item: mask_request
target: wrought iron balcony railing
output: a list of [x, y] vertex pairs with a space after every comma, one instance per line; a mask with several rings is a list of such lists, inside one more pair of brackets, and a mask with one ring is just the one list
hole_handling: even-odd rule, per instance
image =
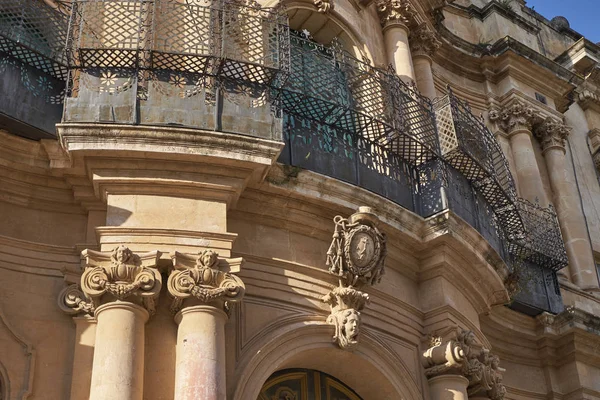
[[545, 209], [517, 197], [514, 183], [504, 154], [494, 136], [485, 125], [482, 119], [475, 117], [467, 104], [459, 100], [449, 88], [448, 95], [439, 100], [435, 104], [436, 120], [440, 142], [442, 158], [467, 178], [473, 186], [483, 197], [494, 213], [502, 235], [507, 239], [508, 250], [514, 257], [532, 262], [537, 265], [555, 270], [565, 267], [568, 262], [565, 249], [556, 215], [552, 208]]
[[62, 10], [54, 9], [41, 1], [21, 0], [0, 0], [0, 115], [4, 116], [0, 122], [0, 127], [4, 127], [28, 137], [37, 138], [49, 136], [55, 131], [54, 124], [60, 121], [68, 71], [66, 65], [65, 50], [68, 22], [67, 15]]

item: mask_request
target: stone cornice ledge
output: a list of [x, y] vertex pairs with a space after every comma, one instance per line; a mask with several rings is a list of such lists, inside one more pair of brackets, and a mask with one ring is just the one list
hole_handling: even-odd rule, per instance
[[273, 163], [284, 146], [283, 142], [267, 140], [255, 137], [211, 131], [173, 127], [133, 125], [99, 124], [85, 124], [63, 123], [57, 125], [57, 130], [61, 144], [65, 150], [70, 153], [76, 151], [82, 152], [113, 151], [162, 153], [173, 155], [178, 154], [196, 156], [219, 157], [269, 166]]

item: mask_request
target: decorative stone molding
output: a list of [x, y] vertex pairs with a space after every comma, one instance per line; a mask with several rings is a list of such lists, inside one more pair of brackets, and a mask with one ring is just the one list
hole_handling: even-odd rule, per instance
[[335, 333], [333, 337], [333, 341], [338, 343], [339, 347], [345, 350], [353, 350], [358, 343], [358, 339], [360, 328], [360, 312], [370, 300], [369, 295], [351, 287], [344, 287], [340, 285], [324, 296], [322, 300], [330, 305], [331, 309], [331, 313], [327, 319], [327, 323], [335, 326]]
[[360, 327], [360, 312], [369, 301], [369, 295], [355, 288], [379, 283], [384, 272], [384, 263], [386, 255], [386, 236], [377, 227], [379, 220], [369, 207], [360, 207], [358, 211], [346, 219], [340, 216], [334, 218], [335, 228], [331, 245], [328, 251], [326, 264], [329, 268], [329, 272], [339, 278], [339, 286], [331, 290], [322, 300], [330, 305], [331, 312], [327, 319], [327, 323], [335, 326], [335, 333], [332, 340], [345, 350], [353, 350], [358, 343], [358, 338]]
[[543, 153], [552, 148], [559, 148], [565, 151], [566, 140], [570, 133], [570, 128], [569, 128], [561, 122], [557, 121], [552, 118], [548, 118], [540, 124], [536, 126], [534, 131], [536, 138], [541, 142]]
[[333, 2], [330, 0], [313, 0], [313, 4], [317, 7], [317, 11], [321, 13], [327, 13], [333, 10]]
[[170, 309], [174, 314], [183, 308], [183, 304], [186, 299], [192, 298], [201, 304], [212, 304], [229, 312], [229, 302], [238, 302], [243, 298], [245, 291], [245, 286], [241, 279], [233, 274], [239, 272], [244, 259], [239, 258], [227, 260], [219, 259], [217, 253], [211, 250], [205, 250], [197, 256], [188, 256], [176, 251], [173, 260], [174, 269], [169, 276], [167, 284], [168, 291], [174, 299]]
[[411, 33], [410, 40], [410, 48], [413, 56], [426, 56], [430, 57], [441, 47], [441, 42], [437, 39], [436, 34], [432, 31], [424, 24], [421, 24], [415, 31]]
[[162, 279], [156, 265], [161, 253], [157, 251], [136, 255], [127, 246], [121, 245], [109, 253], [99, 252], [87, 249], [82, 252], [83, 273], [80, 282], [80, 287], [72, 285], [64, 289], [59, 296], [59, 306], [65, 311], [72, 314], [82, 312], [92, 314], [98, 306], [105, 302], [116, 300], [122, 301], [126, 300], [143, 305], [151, 315], [155, 312], [156, 303], [162, 286]]
[[415, 19], [416, 11], [408, 0], [378, 0], [376, 4], [378, 14], [383, 28], [395, 24], [399, 24], [407, 27], [411, 25]]
[[467, 390], [469, 397], [484, 396], [494, 400], [503, 400], [506, 390], [502, 382], [502, 374], [505, 370], [499, 367], [500, 358], [491, 353], [488, 349], [479, 347], [475, 343], [475, 336], [472, 331], [462, 330], [457, 334], [456, 338], [445, 341], [440, 337], [431, 337], [430, 346], [423, 354], [422, 362], [425, 369], [426, 377], [431, 378], [437, 376], [449, 374], [457, 374], [465, 376], [469, 381]]
[[530, 131], [534, 122], [535, 116], [535, 110], [524, 103], [519, 101], [516, 101], [500, 110], [496, 109], [490, 110], [489, 115], [490, 121], [499, 124], [502, 130], [509, 134], [514, 131], [519, 130], [526, 130]]

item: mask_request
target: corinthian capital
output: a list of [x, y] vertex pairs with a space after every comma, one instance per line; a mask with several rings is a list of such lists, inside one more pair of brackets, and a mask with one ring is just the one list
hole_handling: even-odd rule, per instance
[[155, 304], [158, 298], [162, 284], [162, 278], [156, 266], [161, 253], [157, 251], [137, 255], [125, 246], [121, 245], [109, 253], [94, 251], [87, 249], [82, 252], [82, 258], [84, 265], [84, 271], [81, 277], [81, 288], [86, 297], [90, 299], [94, 309], [104, 301], [119, 300], [126, 300], [141, 303], [152, 315], [155, 310]]
[[530, 107], [520, 101], [516, 101], [500, 110], [496, 109], [490, 110], [489, 115], [490, 121], [498, 123], [503, 130], [507, 133], [522, 129], [530, 131], [535, 118], [535, 111]]
[[538, 125], [537, 125], [534, 132], [541, 144], [544, 152], [551, 148], [559, 148], [565, 151], [566, 140], [570, 133], [570, 128], [558, 121], [552, 118], [548, 118]]
[[413, 7], [408, 0], [378, 0], [376, 4], [377, 6], [377, 11], [380, 18], [380, 21], [383, 27], [397, 23], [409, 26], [414, 21], [414, 17], [416, 13]]
[[441, 46], [441, 42], [437, 39], [435, 33], [430, 30], [425, 24], [422, 24], [417, 30], [411, 33], [410, 40], [410, 45], [411, 51], [414, 56], [423, 55], [431, 57], [437, 50]]
[[197, 256], [190, 256], [176, 252], [173, 258], [174, 270], [169, 276], [167, 284], [169, 292], [174, 298], [171, 308], [172, 313], [177, 313], [183, 306], [184, 300], [191, 298], [202, 304], [210, 304], [221, 307], [228, 311], [228, 303], [240, 301], [243, 297], [245, 292], [245, 286], [241, 279], [233, 274], [239, 272], [244, 259], [239, 258], [226, 260], [218, 258], [217, 254], [211, 250], [205, 250]]

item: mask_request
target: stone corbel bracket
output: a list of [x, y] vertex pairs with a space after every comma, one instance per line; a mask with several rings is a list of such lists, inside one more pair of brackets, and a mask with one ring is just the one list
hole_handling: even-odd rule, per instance
[[229, 303], [241, 301], [245, 293], [245, 286], [242, 280], [234, 274], [239, 273], [244, 262], [243, 258], [225, 259], [220, 259], [213, 250], [205, 250], [198, 255], [187, 255], [176, 251], [172, 256], [174, 269], [168, 278], [167, 287], [170, 294], [174, 299], [170, 309], [174, 315], [183, 307], [184, 300], [192, 298], [202, 304], [208, 304], [223, 308], [225, 312], [229, 313]]
[[81, 256], [83, 273], [80, 280], [80, 285], [73, 284], [62, 290], [59, 296], [59, 305], [62, 310], [71, 314], [83, 313], [93, 314], [96, 308], [104, 302], [116, 300], [123, 301], [130, 301], [145, 307], [151, 315], [155, 312], [156, 304], [162, 285], [162, 278], [156, 266], [161, 254], [158, 250], [141, 254], [134, 254], [127, 246], [122, 245], [109, 252], [100, 252], [87, 249], [82, 252]]
[[329, 268], [330, 273], [338, 278], [339, 286], [334, 288], [321, 299], [330, 306], [331, 311], [326, 322], [336, 327], [333, 339], [341, 349], [352, 350], [358, 345], [361, 311], [369, 301], [369, 295], [360, 291], [356, 288], [379, 283], [384, 272], [384, 265], [386, 254], [386, 235], [378, 230], [379, 219], [369, 207], [360, 207], [358, 211], [346, 219], [340, 216], [334, 218], [335, 228], [331, 244], [327, 254], [326, 264]]

